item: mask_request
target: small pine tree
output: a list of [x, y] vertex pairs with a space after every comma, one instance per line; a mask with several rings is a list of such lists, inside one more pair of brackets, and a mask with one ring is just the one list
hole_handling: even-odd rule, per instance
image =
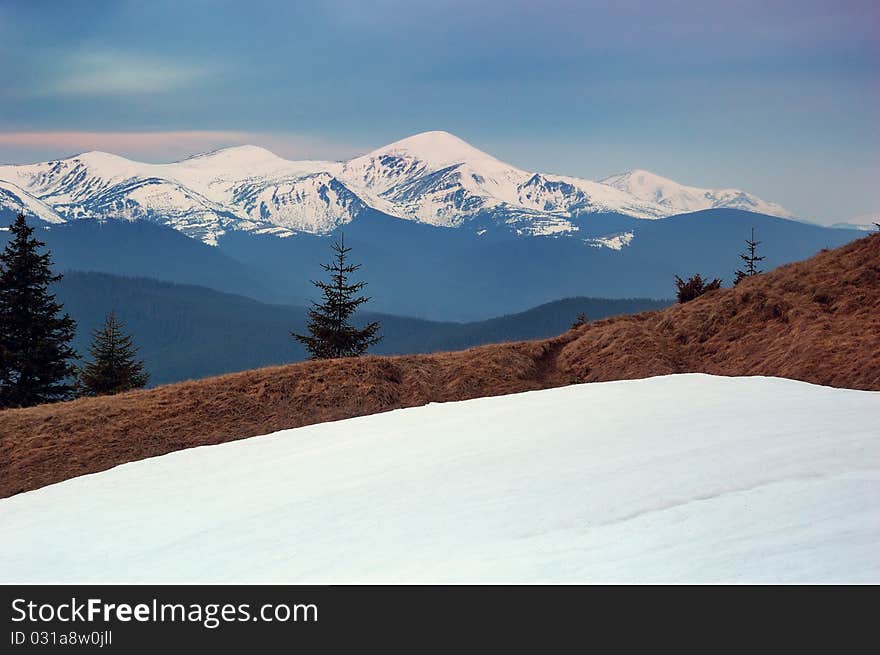
[[571, 330], [576, 329], [580, 327], [589, 323], [589, 320], [584, 312], [580, 312], [577, 317], [575, 321], [571, 325]]
[[321, 359], [359, 356], [366, 353], [369, 347], [379, 342], [382, 337], [377, 335], [379, 324], [374, 321], [359, 330], [349, 322], [357, 308], [368, 301], [369, 297], [355, 295], [366, 286], [366, 282], [349, 283], [349, 276], [361, 267], [346, 263], [346, 258], [351, 249], [344, 246], [344, 236], [332, 246], [336, 260], [328, 265], [322, 264], [322, 268], [330, 274], [330, 282], [311, 281], [322, 292], [322, 303], [313, 302], [309, 312], [308, 335], [290, 333], [294, 338], [304, 344], [312, 359]]
[[766, 258], [757, 254], [757, 248], [762, 242], [755, 240], [754, 231], [754, 227], [751, 230], [751, 238], [746, 240], [747, 252], [739, 255], [741, 259], [745, 262], [745, 270], [739, 270], [735, 271], [734, 285], [736, 285], [744, 279], [751, 276], [761, 273], [762, 271], [757, 268], [756, 264]]
[[677, 298], [679, 303], [683, 303], [688, 302], [702, 295], [707, 292], [719, 289], [722, 283], [721, 279], [715, 278], [711, 282], [705, 279], [699, 274], [696, 274], [686, 281], [676, 275], [675, 282], [677, 289]]
[[133, 343], [132, 337], [124, 333], [124, 324], [111, 312], [106, 318], [102, 327], [94, 331], [92, 344], [89, 351], [93, 361], [87, 363], [80, 375], [80, 387], [82, 394], [92, 396], [113, 394], [145, 387], [150, 377], [144, 369], [144, 362], [135, 358], [138, 350]]
[[73, 391], [72, 381], [75, 370], [72, 361], [77, 357], [70, 344], [75, 332], [75, 323], [68, 314], [60, 315], [62, 308], [48, 288], [51, 284], [61, 279], [62, 275], [52, 275], [50, 253], [37, 252], [46, 245], [33, 236], [34, 228], [27, 225], [25, 216], [21, 211], [10, 228], [11, 238], [0, 255], [0, 407], [25, 407], [65, 399], [71, 396]]

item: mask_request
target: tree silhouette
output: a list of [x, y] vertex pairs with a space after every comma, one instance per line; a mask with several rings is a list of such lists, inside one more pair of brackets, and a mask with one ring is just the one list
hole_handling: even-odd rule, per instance
[[740, 258], [745, 262], [745, 270], [739, 270], [735, 271], [734, 286], [747, 277], [763, 272], [757, 268], [756, 264], [766, 258], [757, 254], [757, 248], [762, 242], [755, 240], [754, 231], [754, 227], [751, 230], [751, 238], [746, 240], [747, 252], [740, 254]]
[[48, 288], [63, 277], [52, 273], [50, 254], [37, 252], [46, 245], [32, 236], [35, 229], [27, 225], [25, 216], [21, 211], [10, 229], [12, 237], [0, 255], [0, 407], [25, 407], [69, 398], [73, 392], [72, 379], [75, 369], [71, 361], [77, 357], [69, 344], [75, 333], [75, 323], [68, 314], [60, 315], [62, 308]]
[[148, 383], [149, 375], [144, 370], [144, 362], [136, 359], [137, 349], [134, 345], [131, 336], [124, 333], [124, 325], [116, 317], [112, 311], [106, 318], [104, 325], [93, 333], [93, 341], [89, 351], [93, 361], [86, 364], [80, 376], [81, 391], [85, 395], [99, 395], [112, 394], [142, 388]]
[[332, 264], [322, 264], [322, 268], [329, 274], [330, 282], [311, 281], [322, 292], [322, 303], [313, 302], [309, 311], [308, 336], [291, 332], [294, 338], [304, 344], [312, 359], [321, 359], [359, 356], [365, 353], [371, 345], [378, 343], [382, 337], [377, 335], [380, 326], [377, 322], [373, 322], [360, 329], [351, 324], [351, 317], [359, 306], [369, 301], [369, 297], [356, 295], [367, 285], [364, 281], [349, 283], [349, 276], [359, 269], [360, 265], [348, 264], [347, 257], [352, 248], [345, 247], [344, 236], [332, 246], [335, 255]]

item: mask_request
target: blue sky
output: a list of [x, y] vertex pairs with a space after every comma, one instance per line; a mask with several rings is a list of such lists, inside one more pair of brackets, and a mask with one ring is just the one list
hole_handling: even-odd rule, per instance
[[829, 222], [880, 211], [880, 3], [869, 1], [614, 2], [409, 0], [340, 0], [332, 2], [113, 1], [65, 2], [0, 0], [0, 161], [26, 163], [98, 148], [149, 161], [167, 161], [225, 145], [254, 142], [292, 158], [344, 158], [423, 130], [444, 129], [522, 168], [597, 178], [638, 166], [696, 186], [737, 186], [782, 204], [803, 217]]

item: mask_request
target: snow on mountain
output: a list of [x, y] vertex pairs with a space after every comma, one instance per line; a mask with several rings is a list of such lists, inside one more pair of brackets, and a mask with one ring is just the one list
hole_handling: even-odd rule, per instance
[[158, 165], [162, 175], [185, 185], [198, 189], [213, 201], [224, 203], [231, 201], [236, 188], [245, 183], [265, 182], [269, 184], [272, 180], [302, 177], [326, 170], [335, 163], [324, 161], [292, 161], [286, 160], [261, 147], [247, 145], [226, 148], [193, 156], [181, 161], [170, 164]]
[[880, 223], [880, 214], [870, 214], [855, 217], [847, 221], [833, 224], [831, 228], [852, 229], [864, 231], [873, 231], [877, 230]]
[[822, 387], [778, 378], [731, 378], [691, 374], [595, 384], [412, 408], [278, 432], [272, 435], [171, 453], [0, 500], [0, 523], [5, 527], [0, 579], [4, 583], [177, 582], [189, 583], [488, 582], [652, 582], [673, 583], [880, 582], [880, 434], [876, 429], [880, 393]]
[[300, 176], [275, 178], [269, 181], [253, 179], [241, 182], [232, 189], [231, 205], [241, 210], [255, 221], [262, 221], [293, 230], [316, 233], [326, 233], [351, 220], [367, 206], [362, 200], [337, 179], [326, 171]]
[[606, 235], [601, 237], [589, 238], [584, 241], [589, 245], [598, 248], [604, 247], [619, 251], [624, 247], [630, 244], [634, 236], [634, 231], [627, 231]]
[[119, 183], [142, 177], [152, 177], [146, 165], [107, 153], [99, 152], [89, 152], [66, 159], [37, 164], [16, 166], [0, 166], [0, 178], [14, 182], [64, 214], [64, 207], [76, 207], [78, 203], [93, 199]]
[[419, 162], [427, 171], [436, 171], [455, 164], [466, 163], [486, 172], [504, 175], [508, 171], [522, 172], [476, 148], [453, 134], [443, 131], [429, 131], [408, 137], [387, 145], [347, 162], [347, 167], [355, 169], [380, 157], [389, 157]]
[[[436, 131], [419, 134], [391, 144], [343, 164], [338, 175], [376, 207], [394, 215], [435, 225], [457, 227], [476, 217], [494, 213], [500, 215], [500, 223], [515, 224], [520, 233], [541, 234], [576, 231], [577, 227], [569, 219], [574, 213], [603, 211], [624, 213], [649, 218], [659, 217], [669, 212], [653, 203], [639, 201], [613, 188], [586, 180], [528, 172], [505, 163], [446, 132]], [[548, 230], [527, 225], [532, 218], [553, 227]]]
[[409, 219], [441, 226], [455, 227], [482, 210], [515, 200], [515, 187], [530, 174], [502, 162], [446, 132], [434, 131], [416, 135], [396, 142], [342, 164], [338, 175], [383, 211]]
[[631, 171], [606, 178], [600, 181], [604, 184], [616, 188], [644, 201], [653, 202], [666, 208], [673, 213], [683, 213], [715, 208], [733, 208], [786, 218], [794, 217], [789, 211], [774, 203], [768, 202], [738, 189], [704, 189], [683, 185], [645, 170], [636, 169]]
[[521, 235], [567, 235], [577, 232], [576, 216], [607, 211], [643, 218], [655, 218], [710, 207], [737, 207], [779, 215], [789, 215], [783, 209], [736, 190], [707, 191], [685, 186], [640, 171], [612, 178], [603, 183], [563, 176], [529, 172], [503, 162], [447, 132], [435, 131], [411, 136], [345, 162], [288, 161], [258, 146], [239, 146], [201, 154], [170, 164], [146, 164], [107, 153], [91, 152], [65, 159], [30, 165], [0, 166], [0, 178], [22, 188], [66, 219], [93, 218], [147, 219], [166, 224], [211, 244], [229, 230], [244, 230], [288, 236], [297, 231], [324, 234], [356, 218], [362, 211], [372, 208], [400, 218], [446, 227], [471, 225], [483, 231], [497, 226]]
[[13, 183], [0, 180], [0, 212], [8, 212], [14, 214], [22, 212], [29, 216], [34, 216], [48, 223], [64, 223], [64, 219], [47, 204]]
[[177, 183], [159, 178], [137, 178], [122, 182], [107, 189], [103, 193], [80, 204], [59, 206], [71, 218], [111, 218], [129, 220], [145, 219], [172, 226], [188, 235], [215, 246], [217, 239], [229, 229], [242, 229], [242, 222], [240, 218], [217, 203], [211, 201], [194, 191]]
[[145, 219], [168, 225], [212, 245], [228, 230], [244, 230], [288, 236], [293, 233], [284, 226], [285, 220], [270, 221], [262, 216], [268, 212], [236, 205], [234, 201], [237, 194], [247, 196], [256, 181], [263, 184], [273, 176], [287, 176], [299, 172], [307, 175], [309, 161], [296, 166], [261, 148], [245, 146], [208, 153], [170, 164], [147, 164], [100, 152], [91, 152], [66, 159], [39, 164], [0, 167], [0, 178], [9, 177], [31, 189], [67, 219], [95, 218], [132, 220]]

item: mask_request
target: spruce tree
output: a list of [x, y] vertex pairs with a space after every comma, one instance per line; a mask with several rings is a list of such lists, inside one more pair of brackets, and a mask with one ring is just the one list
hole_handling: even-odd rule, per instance
[[371, 345], [378, 343], [382, 337], [377, 335], [380, 324], [373, 322], [360, 329], [351, 324], [351, 318], [358, 307], [368, 301], [369, 297], [356, 295], [367, 285], [363, 281], [351, 283], [348, 278], [361, 266], [347, 263], [347, 257], [352, 248], [344, 247], [344, 236], [332, 246], [335, 255], [332, 264], [322, 264], [322, 268], [329, 274], [330, 282], [311, 281], [321, 291], [322, 297], [321, 303], [313, 302], [309, 312], [308, 335], [290, 333], [294, 338], [304, 344], [312, 359], [321, 359], [359, 356], [365, 353]]
[[124, 333], [124, 325], [116, 317], [112, 311], [106, 318], [103, 327], [94, 331], [90, 354], [93, 361], [87, 363], [80, 375], [81, 392], [85, 395], [107, 395], [142, 388], [148, 383], [149, 375], [145, 372], [143, 361], [136, 359], [137, 348], [133, 344], [132, 337]]
[[65, 399], [71, 396], [73, 388], [71, 384], [75, 369], [71, 361], [77, 356], [69, 345], [75, 333], [75, 323], [68, 314], [61, 315], [62, 306], [49, 291], [49, 286], [63, 277], [52, 273], [50, 254], [38, 252], [46, 245], [33, 236], [34, 228], [28, 226], [24, 214], [19, 213], [10, 229], [11, 238], [0, 255], [0, 407], [24, 407]]
[[677, 291], [677, 298], [679, 303], [686, 303], [710, 291], [713, 291], [721, 288], [722, 280], [717, 278], [710, 281], [699, 274], [694, 275], [685, 281], [677, 275], [675, 277], [675, 283]]
[[747, 277], [759, 274], [763, 272], [757, 268], [756, 264], [766, 258], [757, 254], [757, 247], [761, 242], [755, 240], [754, 231], [754, 227], [751, 230], [751, 238], [746, 240], [747, 252], [739, 255], [741, 259], [745, 262], [745, 270], [739, 270], [735, 271], [734, 286]]

